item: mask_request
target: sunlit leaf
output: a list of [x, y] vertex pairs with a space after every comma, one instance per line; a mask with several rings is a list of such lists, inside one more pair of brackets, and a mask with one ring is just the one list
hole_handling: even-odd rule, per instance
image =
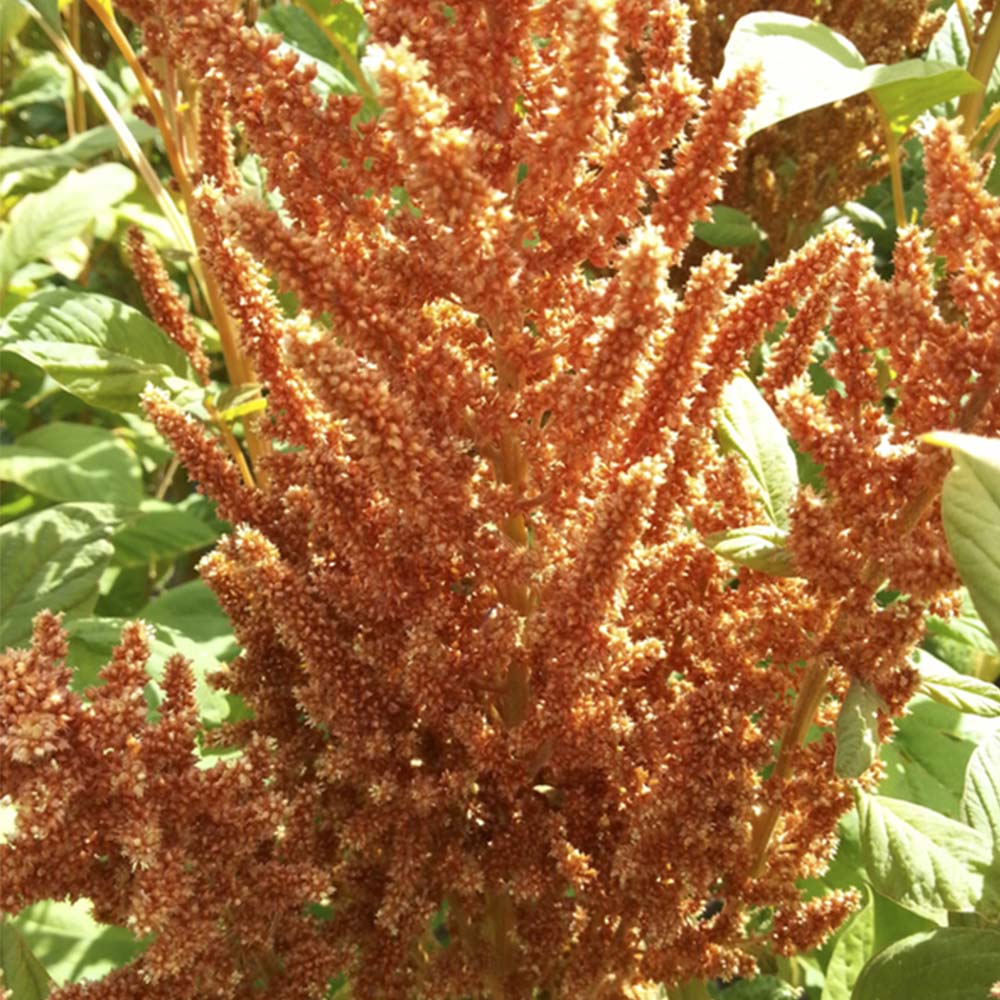
[[175, 394], [191, 390], [195, 382], [186, 355], [159, 328], [133, 308], [109, 297], [60, 289], [52, 289], [41, 293], [11, 311], [0, 328], [0, 345], [37, 365], [68, 391], [89, 404], [115, 411], [141, 413], [139, 396], [148, 382]]
[[113, 536], [115, 565], [123, 566], [146, 565], [155, 560], [171, 560], [184, 553], [200, 550], [214, 544], [220, 533], [195, 514], [170, 503], [153, 500], [144, 500], [135, 514]]
[[[118, 136], [110, 125], [100, 125], [72, 137], [58, 145], [46, 148], [10, 146], [0, 149], [0, 171], [70, 170], [96, 157], [118, 149]], [[126, 122], [130, 130], [139, 142], [149, 141], [158, 135], [157, 130], [138, 118], [127, 118]]]
[[0, 649], [25, 643], [30, 639], [32, 618], [42, 609], [64, 612], [67, 618], [88, 614], [97, 602], [99, 578], [111, 559], [113, 548], [110, 537], [117, 524], [117, 513], [111, 505], [78, 503], [61, 505], [30, 514], [0, 527], [0, 596]]
[[882, 746], [880, 753], [886, 772], [880, 786], [880, 794], [914, 802], [956, 819], [960, 816], [960, 803], [967, 765], [976, 747], [983, 738], [998, 728], [998, 720], [962, 713], [950, 706], [939, 703], [922, 694], [918, 694], [908, 703], [906, 713], [896, 720], [896, 731], [891, 740]]
[[711, 206], [712, 218], [710, 222], [695, 222], [694, 233], [696, 237], [714, 247], [734, 247], [753, 246], [762, 242], [766, 236], [753, 219], [741, 211], [721, 204]]
[[867, 685], [853, 677], [840, 709], [835, 727], [836, 743], [835, 770], [838, 776], [846, 778], [857, 778], [877, 760], [879, 747], [878, 732], [878, 710], [880, 706], [880, 699]]
[[987, 738], [978, 746], [969, 762], [961, 804], [961, 817], [970, 826], [991, 840], [996, 850], [1000, 851], [1000, 730]]
[[22, 265], [38, 259], [83, 231], [100, 213], [126, 196], [135, 188], [136, 174], [122, 165], [107, 162], [84, 172], [69, 173], [53, 186], [37, 193], [26, 195], [11, 210], [8, 222], [0, 239], [0, 286], [5, 286]]
[[945, 927], [911, 936], [893, 944], [873, 958], [861, 973], [852, 996], [852, 1000], [969, 1000], [989, 997], [992, 984], [1000, 977], [1000, 931], [986, 929]]
[[74, 902], [47, 901], [36, 904], [19, 913], [14, 922], [52, 977], [59, 985], [96, 979], [135, 958], [145, 945], [125, 929], [97, 923], [90, 914], [90, 905], [85, 899]]
[[996, 685], [957, 672], [925, 650], [917, 649], [912, 655], [912, 661], [921, 674], [920, 691], [935, 700], [964, 712], [987, 717], [1000, 717], [1000, 689]]
[[945, 531], [955, 563], [975, 607], [995, 642], [1000, 640], [1000, 440], [955, 433], [938, 432], [925, 437], [927, 441], [951, 448], [955, 465], [945, 480], [941, 502]]
[[49, 995], [52, 983], [51, 978], [44, 967], [34, 954], [29, 943], [16, 925], [7, 918], [0, 917], [0, 971], [2, 975], [0, 982], [10, 993], [11, 997], [20, 1000], [42, 1000]]
[[788, 532], [772, 525], [759, 525], [713, 533], [705, 537], [705, 544], [718, 555], [737, 565], [744, 566], [770, 575], [781, 576], [795, 575], [791, 554], [785, 547]]
[[724, 391], [719, 416], [718, 432], [724, 446], [740, 454], [745, 461], [771, 523], [784, 530], [789, 527], [788, 509], [798, 487], [797, 463], [786, 433], [769, 406], [751, 380], [741, 375], [728, 384]]
[[16, 483], [26, 489], [56, 501], [93, 501], [135, 507], [143, 496], [141, 468], [135, 455], [121, 439], [108, 429], [98, 426], [56, 421], [24, 434], [14, 445], [0, 445], [0, 480]]
[[763, 93], [760, 101], [744, 120], [744, 138], [797, 114], [866, 92], [879, 104], [895, 132], [904, 132], [921, 112], [944, 100], [978, 89], [979, 83], [966, 71], [952, 64], [914, 59], [888, 66], [877, 64], [868, 66], [860, 52], [849, 39], [821, 23], [793, 14], [769, 11], [749, 13], [737, 21], [726, 46], [721, 80], [726, 80], [742, 67], [759, 63], [763, 74]]
[[868, 876], [875, 889], [906, 907], [925, 914], [945, 911], [976, 912], [987, 916], [1000, 913], [1000, 868], [995, 864], [992, 844], [980, 833], [966, 825], [913, 803], [858, 792], [861, 844]]
[[869, 898], [863, 908], [852, 916], [839, 932], [833, 950], [826, 968], [824, 984], [820, 1000], [849, 1000], [854, 984], [866, 963], [875, 951], [875, 928], [876, 912], [874, 902]]

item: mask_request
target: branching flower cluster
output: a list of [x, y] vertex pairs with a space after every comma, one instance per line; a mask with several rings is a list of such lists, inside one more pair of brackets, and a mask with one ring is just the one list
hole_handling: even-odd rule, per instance
[[[216, 683], [244, 700], [252, 716], [204, 736], [242, 755], [199, 760], [191, 678], [182, 659], [169, 663], [158, 718], [149, 719], [142, 694], [149, 635], [134, 624], [91, 692], [72, 694], [58, 619], [40, 615], [32, 648], [3, 658], [3, 789], [18, 804], [18, 833], [2, 849], [4, 911], [63, 895], [92, 898], [98, 917], [152, 938], [142, 957], [99, 983], [57, 991], [67, 998], [322, 997], [331, 978], [346, 972], [354, 997], [625, 997], [648, 984], [753, 974], [761, 948], [788, 953], [816, 946], [854, 907], [849, 892], [804, 900], [795, 881], [823, 872], [836, 848], [836, 823], [851, 803], [851, 783], [834, 776], [831, 724], [852, 677], [881, 697], [886, 734], [915, 687], [909, 656], [928, 608], [947, 614], [957, 585], [935, 502], [948, 461], [918, 440], [930, 429], [1000, 432], [1000, 209], [952, 128], [940, 123], [925, 137], [929, 229], [902, 232], [890, 281], [875, 276], [869, 248], [846, 228], [829, 228], [751, 284], [733, 288], [738, 268], [720, 252], [682, 273], [680, 257], [734, 162], [739, 122], [759, 90], [752, 69], [704, 92], [687, 69], [687, 24], [681, 3], [510, 0], [457, 6], [454, 26], [434, 4], [370, 3], [370, 62], [382, 114], [366, 118], [359, 98], [320, 97], [312, 76], [220, 0], [127, 0], [120, 5], [142, 27], [151, 68], [161, 56], [204, 81], [198, 214], [205, 263], [217, 280], [268, 401], [255, 432], [267, 443], [249, 481], [211, 431], [150, 390], [147, 412], [234, 529], [200, 567], [232, 621], [243, 651]], [[705, 546], [706, 535], [767, 521], [743, 459], [720, 448], [715, 426], [722, 393], [770, 334], [760, 391], [822, 476], [793, 499], [788, 540], [794, 571], [782, 577], [731, 564]], [[175, 293], [148, 248], [134, 240], [133, 259], [156, 318], [180, 344], [192, 345]], [[235, 126], [263, 162], [280, 214], [241, 190], [228, 144]], [[807, 372], [823, 335], [836, 388], [817, 396]], [[271, 292], [269, 274], [302, 305], [290, 319]], [[627, 102], [627, 59], [642, 59], [642, 83]], [[888, 605], [873, 598], [884, 587], [905, 595]], [[826, 728], [806, 744], [801, 719]], [[883, 368], [894, 373], [887, 407]]]

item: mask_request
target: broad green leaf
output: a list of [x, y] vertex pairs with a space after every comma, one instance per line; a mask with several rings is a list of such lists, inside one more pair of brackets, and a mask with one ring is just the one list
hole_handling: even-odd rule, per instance
[[920, 671], [921, 679], [919, 690], [934, 700], [963, 712], [986, 717], [1000, 717], [1000, 687], [957, 672], [925, 650], [917, 649], [912, 655], [913, 665]]
[[867, 66], [861, 53], [848, 39], [819, 22], [783, 12], [755, 12], [738, 19], [726, 46], [721, 80], [728, 80], [739, 68], [755, 64], [762, 65], [763, 91], [760, 103], [745, 117], [743, 138], [797, 114], [866, 92], [880, 105], [895, 132], [904, 131], [921, 112], [940, 102], [978, 88], [980, 84], [964, 70], [951, 64], [912, 60], [888, 66], [878, 64]]
[[960, 673], [990, 682], [1000, 677], [1000, 652], [971, 602], [967, 590], [963, 588], [962, 610], [960, 616], [946, 619], [935, 616], [928, 617], [925, 623], [927, 632], [923, 644], [925, 649]]
[[68, 618], [89, 614], [97, 600], [99, 580], [112, 555], [111, 535], [117, 524], [117, 512], [109, 504], [62, 504], [31, 514], [0, 527], [0, 610], [0, 649], [25, 643], [30, 639], [32, 618], [45, 608], [64, 613]]
[[856, 778], [865, 772], [877, 758], [879, 750], [878, 729], [878, 710], [880, 706], [880, 699], [869, 687], [853, 677], [839, 712], [835, 727], [836, 743], [835, 770], [838, 776], [844, 778]]
[[180, 636], [199, 646], [206, 654], [220, 660], [231, 660], [238, 648], [234, 637], [231, 623], [213, 593], [202, 580], [194, 580], [169, 589], [146, 606], [141, 615], [142, 619], [154, 625], [164, 625]]
[[918, 694], [908, 703], [906, 714], [896, 720], [896, 731], [891, 741], [881, 747], [881, 756], [887, 771], [879, 790], [884, 795], [910, 801], [956, 819], [960, 816], [960, 803], [968, 762], [977, 745], [988, 735], [1000, 728], [1000, 720], [964, 714], [953, 708], [934, 701], [925, 695]]
[[28, 19], [27, 9], [15, 0], [1, 0], [0, 5], [0, 49], [4, 48], [14, 40], [24, 26]]
[[951, 448], [955, 465], [945, 480], [941, 501], [945, 531], [956, 566], [976, 609], [994, 641], [1000, 641], [1000, 440], [948, 432], [937, 432], [924, 438], [928, 442]]
[[826, 970], [825, 979], [820, 1000], [850, 1000], [851, 991], [861, 971], [875, 950], [875, 927], [876, 913], [873, 901], [869, 898], [865, 906], [851, 917], [838, 934]]
[[887, 66], [870, 66], [865, 70], [866, 89], [884, 113], [891, 129], [899, 136], [904, 135], [918, 116], [935, 105], [981, 88], [980, 83], [963, 68], [951, 64], [918, 59], [913, 59]]
[[[11, 171], [70, 170], [96, 157], [118, 149], [118, 137], [110, 125], [100, 125], [81, 133], [56, 146], [46, 148], [9, 146], [0, 150], [0, 171]], [[148, 142], [158, 135], [157, 130], [140, 119], [132, 117], [125, 119], [129, 129], [139, 142]]]
[[858, 792], [862, 851], [868, 876], [874, 889], [910, 909], [926, 914], [944, 911], [976, 912], [988, 917], [1000, 913], [1000, 868], [993, 866], [993, 847], [982, 834], [963, 824], [923, 807], [904, 801]]
[[[229, 710], [226, 696], [210, 687], [206, 676], [222, 667], [221, 660], [185, 636], [164, 625], [156, 625], [150, 643], [150, 659], [147, 667], [151, 685], [146, 691], [152, 708], [158, 707], [162, 700], [159, 684], [162, 678], [164, 664], [169, 657], [179, 653], [191, 661], [191, 668], [195, 678], [195, 699], [202, 721], [215, 726], [225, 719]], [[68, 663], [74, 670], [73, 688], [80, 691], [96, 683], [98, 672], [109, 661], [113, 648], [118, 645], [126, 619], [88, 617], [75, 620], [68, 625], [69, 645]]]
[[122, 164], [106, 163], [81, 173], [69, 173], [54, 185], [38, 193], [26, 195], [11, 210], [8, 223], [0, 239], [0, 286], [6, 286], [16, 271], [23, 265], [40, 258], [82, 232], [100, 213], [126, 196], [135, 188], [136, 175]]
[[[958, 4], [952, 4], [949, 8], [944, 22], [929, 44], [926, 54], [927, 59], [956, 66], [969, 66], [971, 54], [962, 23]], [[987, 84], [983, 107], [987, 109], [995, 105], [1000, 98], [1000, 60], [994, 64]], [[957, 102], [949, 99], [931, 110], [936, 117], [954, 118], [957, 113]], [[964, 0], [965, 11], [971, 16], [975, 14], [980, 6], [979, 0]]]
[[17, 109], [34, 105], [55, 104], [63, 101], [66, 95], [71, 74], [68, 67], [60, 61], [54, 53], [45, 52], [36, 54], [29, 59], [27, 65], [17, 73], [3, 92], [3, 98], [0, 102], [0, 113], [6, 115]]
[[744, 458], [772, 524], [783, 529], [789, 528], [788, 509], [798, 487], [797, 463], [786, 433], [750, 378], [741, 375], [728, 384], [723, 393], [718, 429], [724, 446], [739, 453]]
[[54, 421], [24, 435], [13, 445], [0, 445], [0, 480], [15, 483], [32, 492], [56, 501], [85, 501], [106, 502], [128, 507], [139, 505], [143, 495], [141, 470], [136, 456], [120, 438], [108, 429], [98, 426]]
[[1000, 979], [1000, 931], [969, 928], [940, 928], [936, 930], [913, 935], [893, 944], [871, 960], [862, 972], [852, 995], [852, 1000], [987, 1000], [993, 983]]
[[309, 8], [320, 20], [326, 29], [333, 33], [348, 49], [355, 58], [360, 58], [369, 33], [362, 11], [357, 3], [340, 0], [302, 0], [301, 6]]
[[62, 34], [62, 24], [59, 12], [59, 0], [15, 0], [32, 14], [40, 19], [56, 34]]
[[146, 945], [125, 929], [97, 923], [90, 914], [91, 907], [87, 899], [74, 902], [47, 901], [38, 903], [24, 910], [13, 921], [31, 946], [35, 954], [58, 985], [96, 979], [136, 958]]
[[732, 562], [770, 575], [783, 576], [796, 575], [791, 555], [784, 547], [787, 540], [787, 530], [769, 525], [762, 525], [717, 532], [706, 536], [705, 544], [719, 556]]
[[753, 219], [741, 211], [722, 204], [718, 204], [711, 207], [712, 218], [710, 222], [696, 222], [694, 228], [694, 236], [715, 247], [732, 247], [753, 246], [762, 242], [766, 236]]
[[961, 804], [961, 817], [968, 825], [982, 834], [992, 842], [994, 850], [1000, 854], [1000, 732], [995, 732], [978, 746], [969, 762]]
[[139, 395], [149, 382], [176, 395], [192, 391], [193, 377], [185, 354], [156, 326], [135, 309], [106, 296], [56, 289], [42, 292], [11, 311], [0, 328], [0, 346], [36, 364], [66, 390], [91, 405], [119, 412], [141, 413]]
[[156, 500], [144, 500], [137, 513], [118, 529], [113, 537], [115, 564], [121, 566], [143, 565], [158, 560], [171, 560], [182, 554], [212, 546], [220, 535], [218, 531], [195, 514], [176, 505]]
[[10, 991], [11, 997], [20, 1000], [41, 1000], [49, 995], [52, 981], [45, 968], [34, 955], [30, 945], [18, 927], [7, 918], [0, 917], [0, 970], [2, 977], [0, 984]]

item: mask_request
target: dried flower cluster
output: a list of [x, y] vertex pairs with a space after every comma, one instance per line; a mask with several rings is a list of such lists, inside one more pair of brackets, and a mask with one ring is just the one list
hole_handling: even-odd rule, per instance
[[[1000, 206], [983, 193], [980, 172], [946, 124], [926, 137], [930, 234], [903, 232], [890, 282], [875, 277], [868, 248], [847, 229], [829, 229], [754, 283], [731, 291], [737, 268], [725, 254], [707, 255], [677, 288], [675, 267], [735, 155], [739, 120], [758, 92], [751, 73], [704, 94], [687, 69], [687, 24], [680, 3], [505, 1], [456, 7], [456, 22], [421, 2], [370, 3], [371, 66], [383, 111], [377, 122], [358, 119], [359, 99], [318, 97], [311, 77], [219, 0], [124, 0], [152, 52], [212, 84], [199, 212], [206, 263], [218, 280], [269, 402], [256, 430], [275, 441], [249, 485], [211, 432], [150, 391], [147, 411], [234, 530], [200, 566], [232, 620], [243, 651], [218, 683], [244, 699], [254, 716], [211, 735], [243, 756], [198, 763], [190, 679], [180, 659], [169, 664], [160, 718], [148, 722], [142, 697], [145, 629], [135, 625], [87, 697], [70, 694], [58, 620], [40, 615], [32, 649], [3, 658], [3, 788], [18, 805], [18, 834], [2, 848], [4, 910], [65, 894], [93, 899], [98, 917], [153, 936], [143, 956], [99, 983], [57, 991], [65, 998], [321, 997], [334, 974], [347, 972], [354, 997], [622, 997], [642, 984], [752, 974], [760, 948], [789, 952], [817, 945], [855, 905], [850, 893], [803, 901], [795, 882], [828, 864], [851, 787], [833, 776], [833, 736], [784, 748], [786, 763], [770, 782], [760, 778], [791, 722], [800, 689], [819, 668], [831, 678], [816, 721], [829, 725], [850, 677], [865, 679], [898, 714], [916, 683], [907, 661], [926, 608], [946, 609], [956, 582], [934, 502], [947, 463], [917, 440], [930, 429], [1000, 430]], [[790, 516], [794, 577], [735, 568], [704, 546], [706, 533], [764, 522], [760, 500], [739, 458], [721, 452], [714, 431], [720, 395], [765, 335], [785, 320], [760, 384], [793, 438], [822, 468], [822, 486], [801, 488]], [[282, 218], [238, 190], [220, 156], [223, 113], [242, 129], [283, 199]], [[827, 367], [843, 388], [815, 396], [804, 372], [823, 331], [836, 347]], [[267, 271], [298, 296], [303, 312], [289, 320], [268, 288]], [[625, 111], [626, 57], [641, 55], [645, 82]], [[887, 350], [897, 403], [890, 415], [874, 362]], [[136, 254], [162, 311], [173, 313], [164, 280]], [[872, 597], [886, 583], [908, 596], [883, 608]], [[948, 280], [935, 279], [932, 251], [947, 260]]]

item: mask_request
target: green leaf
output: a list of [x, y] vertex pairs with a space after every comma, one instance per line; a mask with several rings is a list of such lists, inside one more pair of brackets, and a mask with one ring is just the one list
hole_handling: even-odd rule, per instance
[[169, 589], [146, 606], [140, 616], [150, 624], [167, 626], [176, 634], [199, 646], [206, 654], [218, 660], [229, 660], [236, 654], [237, 646], [230, 621], [220, 606], [214, 594], [202, 580], [194, 580]]
[[11, 311], [0, 328], [0, 346], [39, 366], [64, 389], [91, 405], [119, 412], [141, 413], [139, 395], [149, 382], [176, 395], [193, 390], [193, 376], [185, 354], [161, 330], [135, 309], [108, 297], [53, 288], [39, 294]]
[[742, 134], [744, 138], [787, 118], [867, 91], [885, 112], [894, 131], [905, 130], [917, 115], [937, 103], [978, 88], [978, 82], [966, 71], [948, 63], [932, 63], [915, 59], [889, 66], [865, 64], [863, 56], [847, 38], [820, 23], [796, 15], [778, 12], [755, 12], [738, 19], [726, 46], [721, 80], [728, 80], [737, 70], [748, 65], [761, 64], [763, 75], [762, 101], [745, 118]]
[[960, 673], [987, 681], [995, 681], [1000, 675], [1000, 652], [973, 606], [967, 590], [963, 587], [962, 610], [959, 616], [946, 619], [929, 615], [925, 623], [927, 633], [922, 646]]
[[826, 970], [825, 979], [820, 1000], [849, 1000], [852, 988], [866, 963], [875, 951], [875, 907], [870, 897], [863, 909], [855, 913], [838, 933]]
[[964, 714], [953, 708], [936, 702], [919, 693], [908, 704], [907, 713], [896, 721], [897, 730], [890, 742], [882, 746], [881, 755], [887, 772], [879, 788], [883, 795], [904, 799], [927, 807], [955, 819], [960, 815], [960, 803], [967, 765], [976, 747], [985, 736], [997, 729], [997, 720]]
[[835, 726], [836, 742], [835, 771], [838, 776], [844, 778], [857, 778], [866, 771], [877, 758], [879, 750], [878, 727], [878, 710], [880, 706], [880, 699], [869, 687], [853, 677], [839, 712]]
[[744, 66], [760, 63], [763, 71], [763, 88], [761, 100], [745, 119], [743, 134], [747, 137], [777, 122], [822, 105], [862, 92], [865, 88], [859, 76], [866, 63], [860, 52], [847, 38], [821, 24], [799, 16], [780, 12], [758, 12], [745, 15], [736, 22], [724, 51], [724, 63], [720, 79], [725, 81]]
[[924, 437], [927, 442], [951, 448], [955, 465], [945, 480], [941, 502], [945, 530], [951, 552], [960, 575], [970, 594], [972, 602], [994, 641], [1000, 643], [1000, 440], [949, 432], [938, 432]]
[[28, 17], [27, 9], [15, 0], [3, 0], [0, 4], [0, 49], [4, 48], [16, 38], [27, 21]]
[[136, 175], [122, 164], [106, 163], [81, 173], [69, 173], [57, 183], [43, 191], [23, 197], [11, 210], [8, 224], [0, 238], [0, 286], [6, 286], [16, 271], [23, 265], [40, 258], [82, 232], [102, 212], [122, 199], [135, 188]]
[[997, 686], [957, 672], [925, 650], [917, 649], [912, 655], [913, 665], [920, 671], [921, 679], [919, 690], [934, 700], [963, 712], [986, 717], [1000, 717], [1000, 690]]
[[[189, 659], [195, 679], [195, 699], [201, 720], [210, 725], [217, 725], [227, 718], [229, 707], [226, 696], [209, 685], [207, 676], [222, 667], [221, 660], [192, 640], [164, 625], [157, 624], [150, 642], [150, 658], [147, 668], [151, 684], [146, 693], [152, 708], [158, 707], [162, 699], [159, 686], [166, 660], [177, 652]], [[68, 664], [74, 668], [73, 688], [81, 691], [98, 682], [98, 672], [109, 661], [113, 648], [118, 645], [127, 619], [89, 617], [73, 620], [67, 627], [69, 638]]]
[[876, 890], [915, 912], [931, 915], [945, 911], [976, 912], [988, 917], [1000, 911], [1000, 869], [992, 867], [993, 847], [983, 835], [965, 825], [926, 808], [900, 800], [858, 792], [862, 851], [869, 879]]
[[148, 942], [140, 942], [126, 929], [97, 923], [90, 915], [90, 905], [86, 899], [73, 902], [46, 901], [35, 904], [21, 912], [13, 921], [58, 985], [96, 979], [136, 958]]
[[854, 223], [860, 226], [867, 226], [879, 230], [884, 230], [888, 229], [886, 221], [880, 214], [864, 204], [856, 201], [848, 201], [843, 204], [842, 209], [845, 215], [851, 219]]
[[[119, 141], [116, 133], [110, 125], [101, 125], [81, 133], [56, 146], [45, 148], [9, 146], [0, 150], [0, 172], [17, 171], [70, 170], [96, 157], [117, 149]], [[128, 128], [140, 143], [149, 141], [157, 137], [159, 131], [138, 118], [130, 117], [125, 119]]]
[[974, 752], [968, 766], [961, 804], [961, 818], [973, 829], [978, 831], [992, 842], [994, 850], [1000, 853], [1000, 731], [996, 731], [981, 743]]
[[771, 522], [780, 529], [789, 528], [788, 508], [798, 488], [797, 463], [786, 433], [750, 378], [741, 375], [727, 385], [723, 393], [718, 429], [724, 447], [739, 453], [745, 460]]
[[112, 555], [111, 534], [117, 522], [116, 510], [108, 504], [62, 504], [30, 514], [0, 528], [0, 612], [0, 649], [25, 643], [30, 639], [32, 618], [44, 608], [64, 612], [67, 618], [88, 614], [96, 603], [100, 578]]
[[[969, 66], [971, 53], [963, 26], [958, 4], [952, 4], [949, 8], [944, 22], [929, 44], [926, 54], [928, 59], [956, 66]], [[1000, 60], [993, 65], [990, 77], [987, 81], [983, 107], [989, 110], [1000, 98]], [[949, 99], [931, 111], [937, 117], [955, 118], [957, 112], [957, 102]], [[975, 14], [980, 6], [977, 0], [964, 0], [965, 11], [971, 16]]]
[[59, 35], [63, 34], [61, 19], [59, 13], [59, 5], [58, 0], [17, 0], [32, 14], [41, 20], [54, 32]]
[[956, 928], [948, 927], [913, 935], [895, 943], [873, 958], [863, 970], [852, 995], [852, 1000], [977, 1000], [987, 1000], [993, 983], [1000, 979], [1000, 932], [988, 929]]
[[[745, 979], [729, 984], [722, 990], [711, 989], [708, 995], [719, 1000], [798, 1000], [800, 991], [778, 977], [770, 975], [758, 975], [751, 979]], [[666, 996], [673, 1000], [675, 992], [672, 988]], [[680, 1000], [684, 995], [678, 992], [677, 996]], [[698, 994], [691, 993], [692, 997]]]
[[882, 110], [891, 128], [898, 136], [902, 136], [923, 112], [944, 101], [981, 89], [981, 84], [964, 69], [953, 64], [917, 59], [913, 59], [887, 66], [872, 65], [865, 70], [866, 89]]
[[143, 495], [141, 470], [135, 455], [117, 435], [104, 427], [55, 421], [23, 435], [14, 445], [0, 445], [0, 480], [16, 483], [29, 491], [57, 501], [101, 501], [129, 507], [138, 505]]
[[10, 991], [10, 996], [19, 1000], [40, 1000], [48, 996], [52, 983], [51, 978], [32, 951], [30, 945], [16, 925], [6, 918], [0, 918], [0, 970], [2, 977], [0, 984]]
[[154, 500], [147, 500], [142, 502], [136, 515], [116, 531], [113, 537], [115, 564], [121, 566], [148, 565], [151, 561], [172, 560], [184, 553], [206, 548], [214, 544], [219, 536], [219, 531], [192, 512], [170, 503]]
[[784, 547], [787, 540], [787, 531], [770, 525], [759, 525], [713, 533], [705, 537], [705, 544], [719, 556], [733, 563], [775, 576], [795, 576], [791, 554]]
[[722, 204], [711, 206], [712, 222], [696, 222], [694, 228], [694, 236], [715, 247], [733, 247], [754, 246], [762, 242], [766, 236], [753, 219], [741, 211]]
[[332, 93], [344, 95], [358, 93], [358, 87], [338, 52], [325, 35], [322, 28], [301, 8], [289, 6], [272, 6], [260, 12], [257, 22], [263, 29], [282, 34], [284, 41], [280, 49], [295, 51], [303, 63], [314, 63], [317, 68], [317, 76], [314, 84], [321, 93]]

